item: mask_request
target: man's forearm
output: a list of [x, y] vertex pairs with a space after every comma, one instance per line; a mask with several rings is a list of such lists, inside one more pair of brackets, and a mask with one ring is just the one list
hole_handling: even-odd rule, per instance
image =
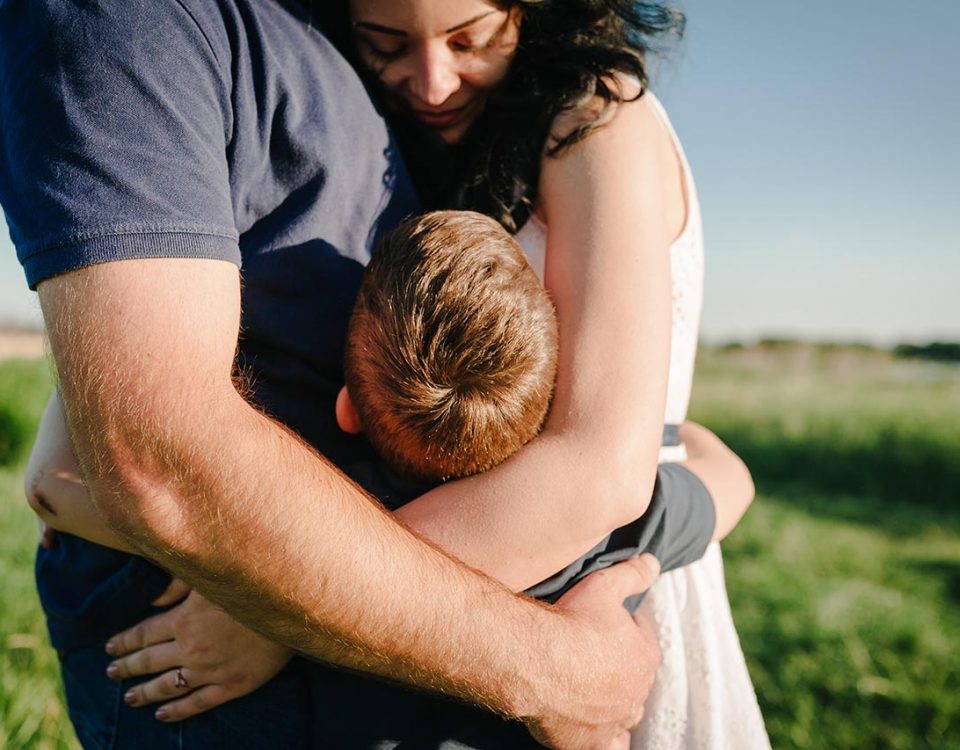
[[[239, 315], [239, 287], [236, 267], [217, 261], [171, 259], [105, 264], [46, 281], [38, 290], [58, 369], [65, 411], [85, 479], [99, 514], [134, 546], [260, 632], [313, 657], [368, 670], [464, 696], [500, 711], [526, 712], [521, 700], [537, 701], [536, 685], [521, 684], [539, 671], [561, 670], [560, 662], [530, 665], [542, 628], [564, 629], [562, 618], [532, 602], [514, 597], [498, 584], [458, 564], [405, 529], [298, 438], [248, 405], [234, 389], [231, 378]], [[574, 628], [569, 625], [556, 636], [571, 641]]]
[[[181, 433], [181, 443], [152, 446], [147, 453], [172, 457], [168, 466], [156, 465], [147, 473], [179, 480], [155, 482], [135, 467], [91, 479], [93, 494], [101, 509], [144, 554], [187, 581], [250, 627], [309, 656], [458, 694], [502, 712], [523, 713], [516, 696], [534, 694], [534, 686], [521, 684], [528, 669], [523, 661], [532, 658], [533, 637], [551, 614], [532, 603], [515, 598], [494, 582], [456, 564], [412, 535], [300, 440], [237, 398], [229, 398]], [[141, 509], [137, 515], [115, 515], [119, 504]]]
[[523, 719], [537, 735], [563, 747], [599, 746], [637, 720], [657, 659], [656, 641], [650, 630], [638, 629], [621, 606], [624, 597], [650, 586], [652, 572], [643, 564], [604, 572], [572, 590], [552, 609], [509, 593], [503, 586], [461, 565], [405, 529], [298, 438], [248, 405], [235, 390], [231, 378], [240, 316], [238, 271], [233, 265], [217, 260], [166, 258], [98, 264], [45, 281], [38, 290], [59, 373], [65, 411], [83, 473], [100, 515], [133, 545], [266, 636], [312, 656], [454, 694]]

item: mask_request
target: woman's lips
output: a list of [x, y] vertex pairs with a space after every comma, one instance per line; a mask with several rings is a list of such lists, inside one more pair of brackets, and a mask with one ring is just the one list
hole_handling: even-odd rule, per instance
[[445, 128], [457, 123], [467, 111], [470, 105], [465, 105], [460, 107], [441, 111], [413, 110], [416, 117], [422, 121], [426, 125], [437, 128]]

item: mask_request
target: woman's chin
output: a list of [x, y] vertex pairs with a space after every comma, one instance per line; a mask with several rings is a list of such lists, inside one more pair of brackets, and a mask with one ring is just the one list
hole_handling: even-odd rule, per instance
[[466, 105], [452, 121], [444, 122], [433, 121], [430, 117], [419, 116], [414, 112], [414, 116], [418, 118], [422, 125], [435, 133], [445, 144], [453, 146], [461, 142], [477, 118], [482, 108], [482, 103], [477, 100]]
[[462, 141], [469, 127], [470, 123], [465, 123], [456, 125], [446, 128], [433, 128], [439, 137], [448, 145], [452, 146], [456, 145]]

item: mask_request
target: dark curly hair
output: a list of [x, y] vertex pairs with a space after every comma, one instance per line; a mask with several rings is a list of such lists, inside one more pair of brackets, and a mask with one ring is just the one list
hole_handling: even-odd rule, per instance
[[[493, 217], [512, 233], [522, 226], [534, 205], [542, 155], [554, 156], [585, 137], [603, 122], [610, 106], [642, 95], [648, 83], [647, 53], [658, 50], [659, 40], [682, 35], [684, 15], [662, 3], [640, 3], [629, 0], [489, 0], [502, 9], [520, 8], [522, 18], [518, 48], [504, 81], [492, 91], [484, 111], [457, 146], [446, 146], [432, 131], [402, 112], [387, 113], [425, 208], [451, 208], [475, 210]], [[338, 2], [310, 3], [334, 43], [362, 70], [353, 48], [346, 2]], [[554, 139], [550, 128], [558, 116], [579, 106], [587, 96], [599, 97], [603, 105], [595, 118]], [[616, 85], [619, 76], [631, 77], [640, 83], [639, 93], [629, 97]], [[375, 92], [380, 88], [375, 76], [367, 72], [367, 83]]]

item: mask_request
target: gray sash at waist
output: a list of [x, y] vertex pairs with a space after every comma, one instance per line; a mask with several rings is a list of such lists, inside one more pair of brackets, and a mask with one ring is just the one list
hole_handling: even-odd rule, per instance
[[681, 444], [679, 437], [679, 425], [672, 424], [668, 424], [664, 426], [662, 442], [662, 446], [677, 446]]

